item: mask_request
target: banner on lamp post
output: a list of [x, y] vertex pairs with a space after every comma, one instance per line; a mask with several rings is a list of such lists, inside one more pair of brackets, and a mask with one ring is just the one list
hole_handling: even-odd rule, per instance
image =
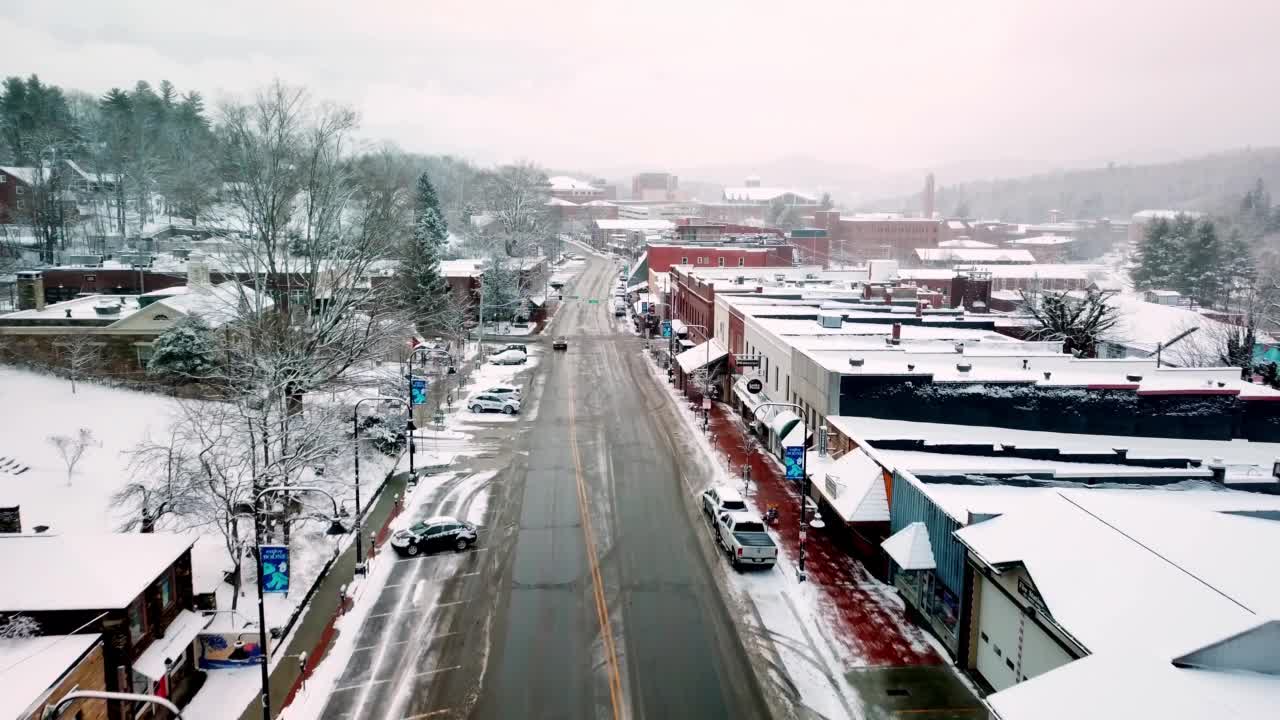
[[785, 477], [789, 480], [803, 480], [803, 466], [804, 446], [786, 446], [784, 449], [784, 457]]
[[275, 593], [288, 593], [290, 581], [289, 572], [289, 546], [273, 545], [260, 547], [260, 566], [261, 580], [264, 592]]

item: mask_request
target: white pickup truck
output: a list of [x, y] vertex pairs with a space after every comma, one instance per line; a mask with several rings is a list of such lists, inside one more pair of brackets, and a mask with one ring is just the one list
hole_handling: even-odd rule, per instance
[[728, 555], [731, 563], [735, 569], [753, 565], [769, 567], [775, 564], [777, 555], [777, 548], [762, 519], [753, 513], [741, 511], [739, 512], [723, 512], [716, 517], [715, 527], [717, 540]]

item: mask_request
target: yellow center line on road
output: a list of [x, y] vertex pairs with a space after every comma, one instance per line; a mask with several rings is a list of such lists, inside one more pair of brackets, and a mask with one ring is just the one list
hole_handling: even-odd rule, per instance
[[610, 696], [614, 720], [619, 720], [622, 689], [617, 656], [609, 619], [609, 613], [604, 594], [604, 586], [597, 556], [591, 522], [583, 469], [576, 437], [576, 398], [573, 374], [569, 375], [569, 439], [575, 467], [575, 476], [587, 557], [592, 577], [593, 593], [608, 664]]

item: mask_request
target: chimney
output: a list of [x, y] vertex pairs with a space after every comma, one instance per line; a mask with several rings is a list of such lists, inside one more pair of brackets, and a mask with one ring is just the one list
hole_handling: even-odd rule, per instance
[[925, 184], [923, 193], [922, 214], [923, 218], [932, 218], [934, 214], [935, 200], [935, 179], [933, 173], [928, 173], [925, 180]]
[[896, 345], [901, 338], [901, 331], [902, 327], [900, 322], [895, 322], [892, 326], [892, 333], [891, 337]]
[[192, 252], [189, 257], [187, 264], [187, 283], [188, 287], [206, 289], [211, 285], [209, 268], [203, 253], [196, 252]]
[[42, 271], [21, 271], [16, 274], [16, 282], [18, 298], [18, 310], [43, 310], [45, 306], [44, 287]]

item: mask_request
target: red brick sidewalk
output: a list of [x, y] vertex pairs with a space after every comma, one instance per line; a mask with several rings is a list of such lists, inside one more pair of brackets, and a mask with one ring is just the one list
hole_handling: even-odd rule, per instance
[[[928, 643], [922, 629], [910, 623], [901, 609], [887, 602], [878, 594], [885, 590], [860, 562], [839, 548], [826, 531], [810, 529], [806, 546], [806, 569], [809, 580], [821, 589], [822, 611], [840, 631], [835, 639], [843, 643], [853, 655], [874, 666], [901, 666], [939, 664], [941, 659]], [[735, 474], [740, 478], [742, 465], [749, 462], [751, 468], [752, 496], [761, 512], [771, 504], [779, 507], [779, 520], [775, 528], [788, 558], [794, 563], [799, 557], [798, 533], [800, 492], [798, 486], [784, 479], [779, 465], [765, 454], [759, 444], [748, 437], [744, 426], [725, 405], [714, 404], [709, 422], [714, 444], [727, 458]], [[787, 576], [784, 582], [795, 582], [794, 576]]]

